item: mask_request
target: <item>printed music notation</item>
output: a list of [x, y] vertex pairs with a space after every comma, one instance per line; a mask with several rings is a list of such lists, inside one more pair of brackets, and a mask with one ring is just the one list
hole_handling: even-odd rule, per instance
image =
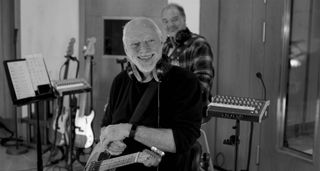
[[12, 82], [14, 90], [15, 90], [17, 100], [35, 96], [35, 92], [32, 84], [30, 75], [28, 71], [28, 67], [27, 66], [26, 61], [16, 61], [18, 62], [14, 62], [8, 63], [8, 67]]
[[8, 71], [15, 94], [17, 100], [23, 99], [31, 97], [35, 97], [38, 90], [39, 86], [44, 85], [50, 85], [50, 81], [45, 64], [43, 57], [39, 54], [36, 54], [32, 55], [28, 55], [23, 59], [18, 60], [10, 61], [6, 63]]
[[48, 77], [47, 71], [44, 60], [41, 54], [36, 54], [32, 55], [29, 55], [25, 56], [27, 64], [31, 78], [34, 90], [38, 90], [37, 89], [39, 85], [43, 85], [50, 84], [49, 75]]

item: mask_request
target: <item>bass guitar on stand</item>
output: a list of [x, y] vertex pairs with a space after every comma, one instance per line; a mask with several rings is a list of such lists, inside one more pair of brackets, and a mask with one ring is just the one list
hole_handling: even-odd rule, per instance
[[[87, 93], [81, 93], [79, 97], [79, 102], [80, 106], [78, 108], [76, 112], [75, 121], [75, 138], [74, 143], [75, 147], [82, 148], [87, 148], [91, 147], [94, 141], [94, 136], [92, 128], [92, 122], [94, 118], [95, 113], [93, 109], [93, 95], [91, 90], [90, 97], [91, 97], [90, 102], [91, 103], [90, 108], [88, 108], [87, 103]], [[84, 54], [85, 60], [85, 66], [84, 77], [88, 82], [90, 81], [91, 86], [93, 89], [92, 82], [93, 84], [92, 77], [92, 63], [95, 50], [94, 49], [94, 44], [97, 40], [93, 37], [88, 39], [88, 43], [87, 48]], [[88, 111], [90, 112], [85, 112]], [[85, 114], [88, 113], [90, 114]]]
[[[69, 144], [69, 142], [67, 130], [67, 121], [69, 117], [69, 114], [67, 109], [63, 106], [64, 101], [64, 97], [62, 96], [55, 101], [55, 105], [56, 107], [52, 122], [52, 129], [49, 130], [49, 141], [53, 144], [58, 146], [62, 146], [68, 144]], [[75, 40], [75, 38], [71, 38], [71, 39], [68, 46], [67, 52], [65, 57], [66, 59], [65, 63], [63, 64], [65, 67], [63, 79], [67, 79], [68, 77], [70, 59], [75, 57], [72, 57]]]

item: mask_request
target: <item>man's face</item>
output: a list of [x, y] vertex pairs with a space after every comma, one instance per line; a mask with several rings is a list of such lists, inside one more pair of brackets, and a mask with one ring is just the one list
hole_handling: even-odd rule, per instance
[[186, 25], [185, 23], [185, 19], [179, 12], [176, 8], [172, 7], [167, 9], [162, 12], [162, 22], [164, 26], [165, 30], [167, 33], [167, 35], [171, 37], [172, 36], [174, 37], [179, 30], [185, 29]]
[[148, 73], [152, 71], [161, 57], [162, 53], [162, 43], [160, 37], [156, 31], [150, 26], [150, 23], [145, 23], [145, 20], [144, 22], [136, 23], [132, 23], [128, 28], [126, 32], [125, 44], [125, 48], [128, 58], [132, 63], [136, 65], [141, 72]]

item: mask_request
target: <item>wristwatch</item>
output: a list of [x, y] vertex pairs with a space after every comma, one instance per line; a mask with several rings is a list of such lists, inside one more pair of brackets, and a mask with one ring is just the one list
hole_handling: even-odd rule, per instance
[[134, 123], [132, 123], [132, 126], [130, 130], [129, 137], [130, 138], [134, 139], [135, 133], [136, 133], [137, 125]]

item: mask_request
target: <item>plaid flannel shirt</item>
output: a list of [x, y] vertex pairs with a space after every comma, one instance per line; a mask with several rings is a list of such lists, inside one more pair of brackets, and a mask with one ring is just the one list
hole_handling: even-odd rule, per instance
[[[176, 41], [179, 35], [180, 42], [173, 45], [172, 42], [168, 38], [164, 45], [163, 52], [164, 56], [166, 56], [168, 62], [175, 65], [185, 68], [190, 71], [196, 74], [201, 83], [203, 94], [204, 101], [210, 100], [211, 95], [211, 91], [214, 75], [213, 58], [213, 54], [211, 48], [209, 44], [205, 39], [205, 38], [199, 35], [190, 32], [188, 28], [185, 30], [181, 30], [182, 34], [177, 33]], [[170, 49], [172, 51], [170, 55], [169, 53]]]

